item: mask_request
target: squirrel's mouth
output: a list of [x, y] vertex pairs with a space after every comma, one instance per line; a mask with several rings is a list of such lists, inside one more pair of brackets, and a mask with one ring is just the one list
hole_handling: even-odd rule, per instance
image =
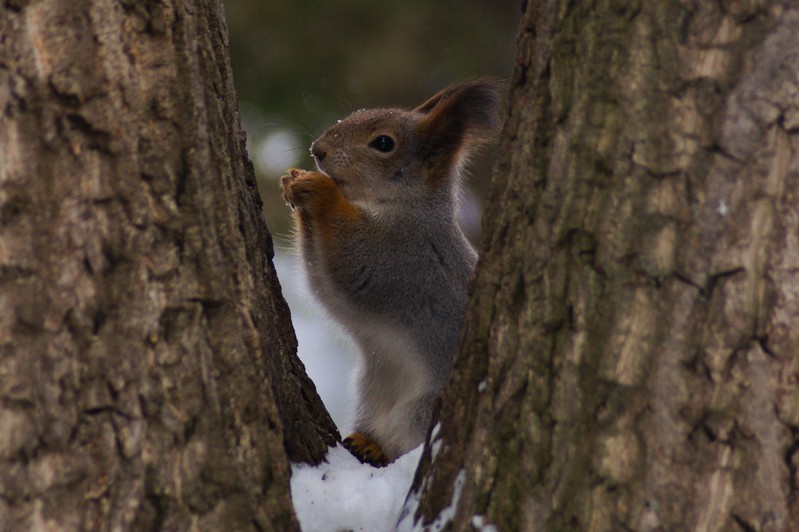
[[320, 168], [320, 172], [321, 171], [331, 179], [338, 187], [348, 184], [346, 180], [341, 179], [337, 177], [331, 173], [324, 170]]
[[331, 172], [327, 170], [322, 166], [318, 160], [316, 165], [318, 170], [322, 173], [326, 175], [332, 179], [336, 186], [340, 187], [348, 184], [348, 182], [337, 177]]

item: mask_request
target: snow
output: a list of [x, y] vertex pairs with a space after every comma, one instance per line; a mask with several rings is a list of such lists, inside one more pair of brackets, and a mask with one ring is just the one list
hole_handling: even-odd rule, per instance
[[351, 530], [375, 532], [396, 530], [398, 518], [422, 452], [422, 446], [401, 457], [387, 467], [377, 468], [361, 463], [342, 447], [329, 448], [326, 462], [314, 467], [303, 464], [292, 464], [291, 492], [295, 510], [303, 532]]
[[[340, 445], [329, 449], [326, 461], [317, 466], [302, 464], [292, 464], [291, 492], [295, 511], [303, 532], [359, 531], [374, 532], [391, 531], [410, 532], [422, 529], [413, 522], [418, 504], [418, 494], [414, 493], [405, 501], [422, 452], [422, 445], [385, 467], [377, 468], [361, 463]], [[466, 477], [465, 471], [461, 470], [454, 481], [452, 498], [450, 503], [425, 530], [436, 531], [444, 530], [454, 516]], [[484, 516], [474, 515], [471, 520], [472, 527], [482, 532], [497, 532], [496, 526], [488, 524]]]
[[[462, 488], [466, 478], [466, 471], [460, 470], [454, 482], [453, 493], [451, 501], [449, 505], [441, 511], [434, 521], [429, 525], [425, 527], [425, 530], [436, 532], [444, 530], [451, 521], [455, 514], [460, 497]], [[398, 532], [414, 532], [422, 529], [415, 525], [413, 521], [418, 503], [418, 493], [412, 493], [402, 511], [401, 519], [396, 528]]]
[[483, 532], [497, 532], [498, 530], [496, 526], [487, 522], [486, 517], [482, 515], [474, 515], [472, 518], [471, 523], [473, 527], [476, 531]]
[[431, 444], [431, 459], [434, 463], [441, 449], [442, 442], [440, 435], [440, 431], [441, 425], [439, 421], [433, 428], [431, 432], [430, 440]]

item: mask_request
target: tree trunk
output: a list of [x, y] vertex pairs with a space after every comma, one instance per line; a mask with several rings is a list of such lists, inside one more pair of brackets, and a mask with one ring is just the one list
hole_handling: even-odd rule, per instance
[[227, 54], [227, 33], [219, 1], [5, 0], [0, 23], [0, 530], [297, 529], [289, 497], [287, 451], [291, 460], [318, 461], [338, 435], [294, 353], [297, 346], [271, 261], [272, 249], [240, 127]]
[[502, 530], [799, 530], [799, 214], [799, 11], [791, 2], [563, 2], [531, 1], [525, 5], [511, 90], [509, 118], [501, 145], [462, 347], [442, 403], [441, 420], [414, 482], [405, 517], [426, 524], [452, 516], [454, 531], [492, 522]]

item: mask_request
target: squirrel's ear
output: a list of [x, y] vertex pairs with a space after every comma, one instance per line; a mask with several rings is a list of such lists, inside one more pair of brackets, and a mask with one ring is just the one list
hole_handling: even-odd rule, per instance
[[499, 117], [502, 97], [501, 92], [503, 84], [496, 80], [480, 80], [447, 87], [413, 110], [423, 114], [418, 126], [418, 133], [426, 154], [424, 158], [430, 169], [429, 178], [442, 184], [446, 181], [452, 167], [471, 148], [483, 142], [491, 140], [500, 127]]

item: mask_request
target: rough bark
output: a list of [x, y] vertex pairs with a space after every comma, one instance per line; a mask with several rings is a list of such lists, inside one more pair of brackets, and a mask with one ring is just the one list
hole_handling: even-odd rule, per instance
[[6, 0], [0, 18], [0, 530], [171, 529], [297, 529], [289, 498], [289, 460], [318, 461], [337, 433], [295, 355], [296, 343], [271, 261], [272, 246], [244, 146], [227, 55], [227, 32], [218, 0], [137, 2], [105, 0]]
[[518, 43], [518, 59], [511, 85], [509, 117], [501, 144], [462, 347], [443, 400], [440, 423], [425, 454], [406, 508], [424, 525], [445, 518], [447, 507], [454, 504], [453, 530], [465, 530], [472, 524], [495, 523], [502, 530], [796, 530], [799, 526], [799, 326], [799, 12], [792, 2], [611, 1], [565, 2], [543, 0], [526, 3]]

